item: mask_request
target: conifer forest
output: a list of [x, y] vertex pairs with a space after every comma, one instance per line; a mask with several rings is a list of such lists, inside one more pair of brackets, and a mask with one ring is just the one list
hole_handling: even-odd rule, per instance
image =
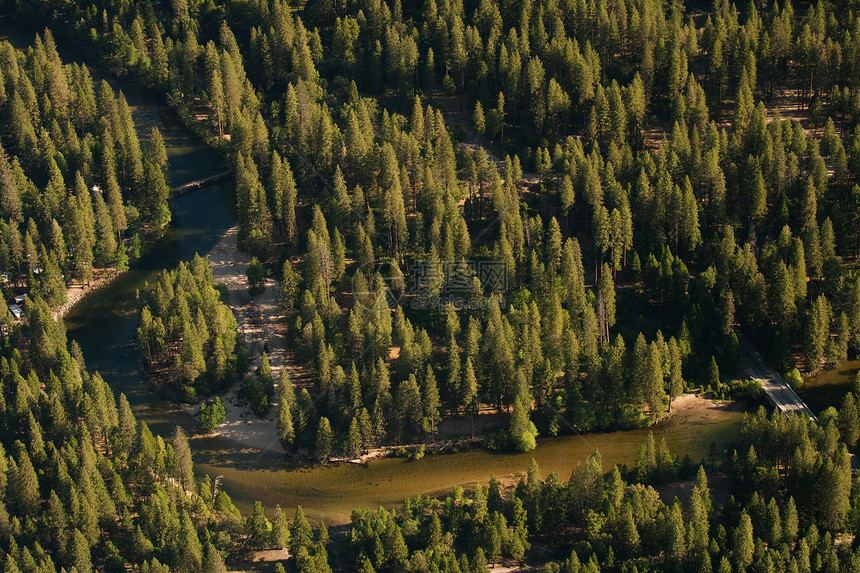
[[534, 571], [544, 573], [860, 573], [860, 309], [860, 0], [365, 0], [0, 0], [0, 573], [445, 572]]

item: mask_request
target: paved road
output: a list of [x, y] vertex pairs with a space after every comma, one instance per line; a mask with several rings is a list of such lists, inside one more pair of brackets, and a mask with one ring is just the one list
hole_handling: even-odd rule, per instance
[[775, 370], [765, 363], [757, 351], [742, 335], [738, 334], [738, 338], [742, 352], [749, 366], [749, 373], [754, 379], [759, 380], [770, 401], [785, 414], [800, 413], [807, 414], [813, 421], [817, 422], [817, 418], [789, 385]]

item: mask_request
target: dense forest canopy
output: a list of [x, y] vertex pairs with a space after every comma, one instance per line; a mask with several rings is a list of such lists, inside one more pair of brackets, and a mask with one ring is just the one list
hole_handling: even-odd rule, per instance
[[90, 283], [96, 269], [112, 268], [122, 270], [128, 266], [129, 254], [139, 255], [141, 236], [160, 231], [170, 220], [166, 179], [167, 159], [161, 134], [153, 128], [148, 146], [141, 147], [126, 100], [121, 93], [115, 93], [105, 81], [95, 84], [87, 67], [76, 63], [63, 65], [49, 30], [25, 53], [17, 51], [6, 41], [0, 47], [3, 62], [0, 98], [3, 114], [0, 141], [3, 147], [0, 171], [2, 186], [2, 227], [0, 233], [0, 266], [7, 277], [6, 286], [41, 295], [51, 306], [65, 302], [65, 282]]
[[[284, 443], [314, 448], [320, 418], [327, 419], [341, 448], [432, 439], [441, 415], [492, 408], [513, 412], [509, 445], [529, 449], [534, 432], [556, 433], [561, 410], [575, 428], [641, 425], [661, 418], [688, 382], [725, 393], [720, 384], [740, 373], [740, 351], [733, 325], [753, 334], [780, 368], [814, 372], [856, 353], [860, 339], [860, 284], [850, 262], [857, 253], [858, 215], [852, 85], [853, 13], [810, 6], [795, 15], [791, 4], [739, 7], [719, 2], [710, 13], [686, 14], [681, 4], [633, 3], [428, 3], [419, 11], [385, 3], [311, 3], [300, 13], [284, 2], [249, 2], [225, 6], [192, 3], [104, 7], [99, 15], [57, 7], [69, 34], [103, 53], [117, 70], [164, 89], [181, 112], [195, 115], [234, 163], [241, 247], [275, 262], [294, 255], [284, 272], [284, 306], [300, 361], [311, 363], [320, 395], [310, 416], [297, 413], [297, 398], [282, 416], [294, 437]], [[471, 271], [487, 260], [506, 268], [506, 287], [499, 297]], [[414, 279], [421, 269], [442, 267], [419, 285], [438, 304], [416, 309]], [[449, 304], [450, 275], [466, 274], [466, 309]], [[510, 155], [499, 161], [482, 147], [458, 146], [457, 137], [481, 140]], [[385, 273], [363, 273], [378, 259], [386, 259]], [[813, 46], [825, 46], [826, 58], [808, 62]], [[378, 311], [398, 299], [393, 316]], [[352, 288], [356, 304], [342, 293]]]
[[138, 344], [149, 367], [159, 380], [168, 379], [182, 388], [185, 400], [196, 403], [197, 392], [209, 393], [235, 378], [237, 371], [245, 370], [245, 352], [237, 332], [237, 322], [230, 309], [221, 299], [221, 293], [215, 288], [209, 263], [197, 254], [188, 265], [181, 262], [175, 271], [162, 271], [155, 284], [140, 295], [138, 302], [141, 308], [141, 321], [137, 333]]
[[[330, 543], [324, 526], [315, 534], [299, 508], [291, 525], [279, 509], [270, 522], [259, 505], [244, 523], [225, 493], [193, 477], [187, 440], [180, 430], [170, 444], [152, 436], [66, 342], [49, 309], [64, 301], [66, 284], [91, 281], [95, 268], [123, 268], [170, 220], [167, 154], [157, 130], [142, 149], [126, 101], [105, 83], [95, 86], [85, 66], [60, 62], [54, 36], [163, 94], [182, 117], [225, 155], [235, 175], [239, 246], [277, 270], [282, 310], [298, 363], [314, 382], [295, 388], [285, 370], [273, 376], [266, 356], [242, 390], [259, 415], [277, 401], [277, 434], [286, 452], [305, 451], [321, 461], [382, 446], [434, 442], [444, 417], [505, 411], [510, 424], [486, 441], [491, 447], [530, 451], [538, 434], [645, 426], [662, 419], [685, 388], [701, 387], [719, 396], [755, 394], [755, 385], [734, 381], [744, 371], [737, 332], [747, 333], [779, 369], [814, 373], [860, 353], [860, 45], [860, 17], [853, 2], [715, 4], [707, 7], [652, 0], [391, 0], [310, 0], [300, 8], [282, 0], [85, 3], [6, 0], [5, 11], [48, 28], [25, 53], [0, 45], [0, 261], [9, 290], [31, 293], [24, 326], [3, 311], [4, 476], [8, 475], [3, 571], [112, 569], [128, 561], [151, 571], [216, 571], [238, 547], [288, 546], [300, 571], [327, 571]], [[332, 565], [348, 570], [482, 571], [500, 560], [552, 560], [538, 550], [556, 536], [565, 553], [545, 571], [649, 570], [853, 570], [860, 561], [848, 536], [858, 528], [857, 493], [849, 459], [860, 434], [856, 396], [853, 391], [818, 420], [751, 417], [720, 465], [732, 497], [715, 505], [702, 469], [688, 503], [664, 503], [652, 486], [695, 470], [649, 440], [630, 472], [602, 467], [598, 453], [575, 470], [568, 483], [530, 467], [527, 478], [508, 491], [495, 480], [444, 500], [418, 499], [392, 511], [357, 511]], [[206, 263], [199, 258], [163, 275], [142, 297], [137, 345], [155, 371], [165, 370], [192, 403], [246, 373], [235, 321], [219, 298]]]

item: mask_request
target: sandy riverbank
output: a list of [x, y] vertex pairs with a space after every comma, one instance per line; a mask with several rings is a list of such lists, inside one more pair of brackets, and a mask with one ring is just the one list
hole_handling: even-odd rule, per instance
[[[668, 425], [684, 427], [694, 434], [701, 434], [714, 424], [719, 424], [726, 411], [741, 411], [745, 408], [742, 403], [730, 401], [716, 401], [696, 393], [687, 393], [676, 398], [673, 402], [672, 412], [649, 429], [656, 433], [663, 433]], [[510, 418], [509, 414], [488, 411], [475, 417], [475, 440], [469, 440], [470, 421], [468, 415], [445, 416], [439, 426], [439, 435], [436, 443], [424, 445], [428, 453], [444, 451], [449, 445], [458, 444], [468, 448], [480, 443], [486, 432], [506, 428]], [[358, 458], [342, 457], [331, 458], [331, 463], [343, 463], [366, 464], [374, 459], [385, 457], [398, 449], [404, 448], [408, 450], [423, 445], [415, 443], [396, 446], [384, 446], [366, 451]], [[512, 474], [501, 479], [502, 483], [507, 486], [514, 486], [522, 475]], [[580, 434], [586, 441], [589, 436], [599, 436], [600, 432]]]
[[[239, 250], [237, 244], [238, 226], [234, 226], [223, 233], [218, 242], [205, 256], [209, 261], [212, 268], [214, 282], [224, 284], [229, 292], [230, 304], [238, 323], [239, 331], [243, 333], [249, 350], [251, 363], [249, 371], [253, 372], [259, 365], [264, 347], [268, 355], [274, 378], [277, 381], [281, 368], [285, 366], [287, 344], [285, 328], [281, 320], [278, 305], [278, 282], [271, 278], [267, 279], [262, 293], [252, 298], [249, 292], [246, 270], [251, 260], [251, 255]], [[242, 382], [236, 382], [224, 397], [226, 419], [216, 430], [217, 434], [243, 445], [262, 451], [283, 451], [277, 438], [276, 427], [277, 405], [273, 405], [266, 417], [260, 419], [247, 407], [238, 405], [238, 393]]]
[[67, 287], [66, 294], [66, 302], [55, 309], [52, 313], [53, 318], [58, 320], [64, 317], [71, 309], [76, 304], [85, 297], [91, 293], [110, 283], [123, 273], [118, 273], [113, 269], [96, 269], [94, 279], [86, 284], [72, 284]]

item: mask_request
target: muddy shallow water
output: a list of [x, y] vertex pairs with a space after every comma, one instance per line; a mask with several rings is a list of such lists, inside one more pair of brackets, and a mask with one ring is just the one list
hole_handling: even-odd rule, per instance
[[[744, 407], [736, 403], [720, 405], [693, 397], [690, 406], [651, 429], [539, 438], [537, 450], [523, 454], [498, 453], [480, 449], [426, 456], [419, 460], [392, 458], [372, 460], [365, 465], [343, 464], [326, 467], [285, 463], [282, 456], [238, 448], [219, 454], [205, 446], [206, 438], [199, 438], [194, 441], [196, 469], [211, 475], [222, 475], [223, 484], [238, 505], [245, 506], [256, 499], [263, 499], [265, 504], [279, 503], [290, 512], [300, 504], [309, 517], [335, 524], [348, 523], [351, 510], [356, 507], [394, 506], [407, 497], [444, 493], [459, 485], [468, 488], [477, 483], [486, 483], [493, 473], [500, 479], [512, 479], [525, 474], [532, 457], [537, 461], [544, 476], [555, 470], [565, 482], [577, 463], [598, 449], [601, 454], [605, 471], [617, 463], [632, 464], [637, 451], [652, 430], [657, 439], [664, 435], [673, 454], [680, 455], [689, 454], [695, 463], [707, 459], [713, 442], [721, 452], [736, 440]], [[224, 454], [230, 456], [232, 464], [218, 463]]]

